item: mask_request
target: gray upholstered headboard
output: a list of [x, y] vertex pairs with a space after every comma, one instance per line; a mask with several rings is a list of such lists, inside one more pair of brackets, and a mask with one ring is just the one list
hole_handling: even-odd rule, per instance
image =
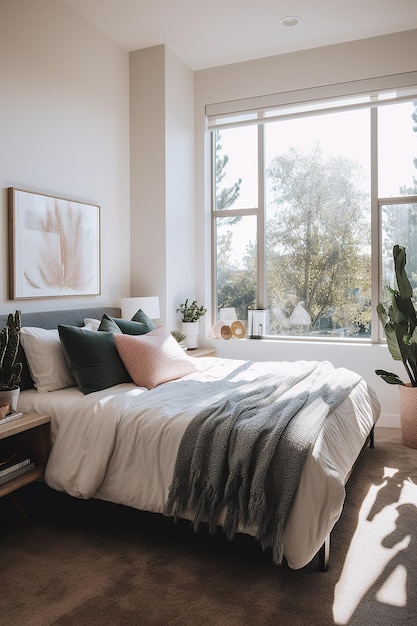
[[[119, 307], [102, 307], [100, 308], [90, 308], [67, 310], [38, 312], [30, 313], [22, 313], [21, 318], [22, 326], [30, 326], [48, 329], [55, 329], [60, 324], [83, 327], [85, 318], [101, 319], [104, 312], [113, 317], [120, 317], [121, 312]], [[23, 364], [23, 368], [21, 384], [21, 389], [27, 389], [33, 386], [22, 346], [19, 346], [19, 359]], [[0, 328], [6, 325], [8, 314], [0, 314]], [[15, 310], [19, 310], [19, 306], [15, 306], [8, 312], [14, 314]]]
[[[22, 326], [31, 326], [49, 329], [57, 328], [59, 324], [63, 324], [75, 326], [83, 326], [85, 318], [101, 319], [104, 312], [114, 317], [120, 317], [120, 308], [112, 307], [102, 307], [100, 308], [91, 308], [68, 310], [51, 311], [28, 313], [22, 313]], [[0, 314], [0, 328], [6, 325], [8, 314]], [[9, 313], [14, 313], [20, 306], [14, 306], [10, 308]]]

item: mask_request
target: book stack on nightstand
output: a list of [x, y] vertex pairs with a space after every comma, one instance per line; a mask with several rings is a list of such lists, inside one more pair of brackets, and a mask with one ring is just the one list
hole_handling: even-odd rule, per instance
[[51, 447], [51, 431], [50, 416], [44, 414], [30, 413], [25, 413], [10, 420], [6, 417], [0, 421], [0, 498], [13, 492], [23, 486], [36, 480], [42, 479]]
[[35, 468], [35, 463], [29, 451], [21, 450], [18, 448], [10, 446], [8, 440], [0, 442], [7, 444], [0, 447], [0, 485], [21, 475]]
[[23, 416], [23, 412], [13, 411], [9, 411], [6, 415], [6, 416], [1, 418], [0, 421], [0, 426], [4, 424], [19, 418]]

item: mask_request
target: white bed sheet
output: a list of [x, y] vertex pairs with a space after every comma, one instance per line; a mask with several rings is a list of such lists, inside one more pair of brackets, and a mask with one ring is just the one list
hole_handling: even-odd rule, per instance
[[[172, 479], [178, 446], [189, 421], [204, 407], [229, 393], [242, 382], [271, 371], [296, 368], [298, 364], [287, 362], [251, 362], [205, 357], [196, 361], [200, 372], [160, 386], [150, 391], [130, 384], [124, 384], [84, 396], [76, 387], [42, 394], [33, 389], [20, 393], [19, 410], [45, 412], [52, 416], [53, 446], [44, 479], [50, 487], [80, 498], [96, 498], [133, 507], [140, 510], [162, 513]], [[328, 418], [307, 459], [283, 533], [284, 554], [290, 567], [296, 569], [303, 567], [314, 557], [341, 514], [345, 497], [345, 482], [370, 430], [379, 417], [379, 403], [373, 392], [362, 379], [349, 396]], [[254, 529], [246, 528], [242, 532], [254, 535]]]

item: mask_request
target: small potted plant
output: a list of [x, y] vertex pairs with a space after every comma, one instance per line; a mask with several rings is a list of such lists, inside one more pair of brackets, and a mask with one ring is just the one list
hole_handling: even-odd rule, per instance
[[23, 364], [16, 361], [20, 343], [21, 311], [16, 311], [15, 315], [9, 314], [6, 326], [0, 332], [0, 402], [4, 403], [8, 402], [11, 409], [16, 411], [17, 402], [20, 391], [21, 376]]
[[198, 322], [205, 314], [207, 310], [203, 305], [199, 305], [195, 299], [190, 304], [187, 298], [184, 304], [182, 302], [176, 312], [181, 314], [182, 332], [186, 337], [186, 345], [189, 350], [196, 349], [198, 346]]
[[397, 285], [397, 289], [390, 288], [391, 298], [391, 304], [387, 312], [382, 303], [378, 303], [377, 310], [378, 316], [383, 326], [389, 351], [394, 360], [402, 361], [410, 381], [405, 383], [397, 374], [379, 369], [375, 371], [386, 383], [399, 385], [400, 395], [400, 414], [402, 434], [402, 442], [409, 447], [417, 448], [417, 317], [415, 308], [412, 300], [413, 290], [405, 269], [406, 261], [406, 249], [396, 244], [393, 249], [393, 255]]
[[182, 333], [182, 332], [175, 329], [175, 330], [170, 331], [172, 336], [183, 349], [186, 349], [185, 343], [184, 343], [186, 339], [186, 335]]

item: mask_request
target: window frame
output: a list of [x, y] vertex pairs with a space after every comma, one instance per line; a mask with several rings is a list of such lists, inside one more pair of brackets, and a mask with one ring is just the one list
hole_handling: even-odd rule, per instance
[[[383, 331], [376, 312], [376, 303], [380, 300], [382, 276], [382, 249], [381, 204], [407, 204], [417, 202], [417, 196], [378, 198], [378, 107], [408, 101], [417, 101], [417, 71], [402, 74], [355, 82], [285, 93], [214, 104], [206, 106], [207, 129], [210, 133], [211, 159], [211, 227], [213, 324], [218, 315], [216, 258], [217, 230], [217, 218], [224, 217], [226, 211], [228, 216], [255, 216], [257, 223], [257, 307], [266, 309], [266, 273], [265, 234], [266, 218], [265, 195], [265, 124], [279, 120], [310, 116], [320, 113], [365, 108], [370, 109], [370, 154], [371, 162], [370, 175], [371, 179], [370, 198], [371, 224], [371, 338], [342, 337], [293, 336], [267, 335], [270, 340], [341, 342], [384, 343]], [[254, 124], [258, 125], [258, 204], [255, 208], [216, 210], [215, 205], [216, 197], [215, 167], [216, 163], [216, 131]], [[366, 102], [362, 101], [346, 105], [340, 103], [350, 97], [367, 98]], [[314, 107], [314, 111], [297, 112], [295, 108], [306, 108], [310, 102]], [[364, 90], [364, 83], [370, 88]], [[323, 109], [317, 108], [321, 102]], [[288, 106], [293, 110], [288, 112]]]

